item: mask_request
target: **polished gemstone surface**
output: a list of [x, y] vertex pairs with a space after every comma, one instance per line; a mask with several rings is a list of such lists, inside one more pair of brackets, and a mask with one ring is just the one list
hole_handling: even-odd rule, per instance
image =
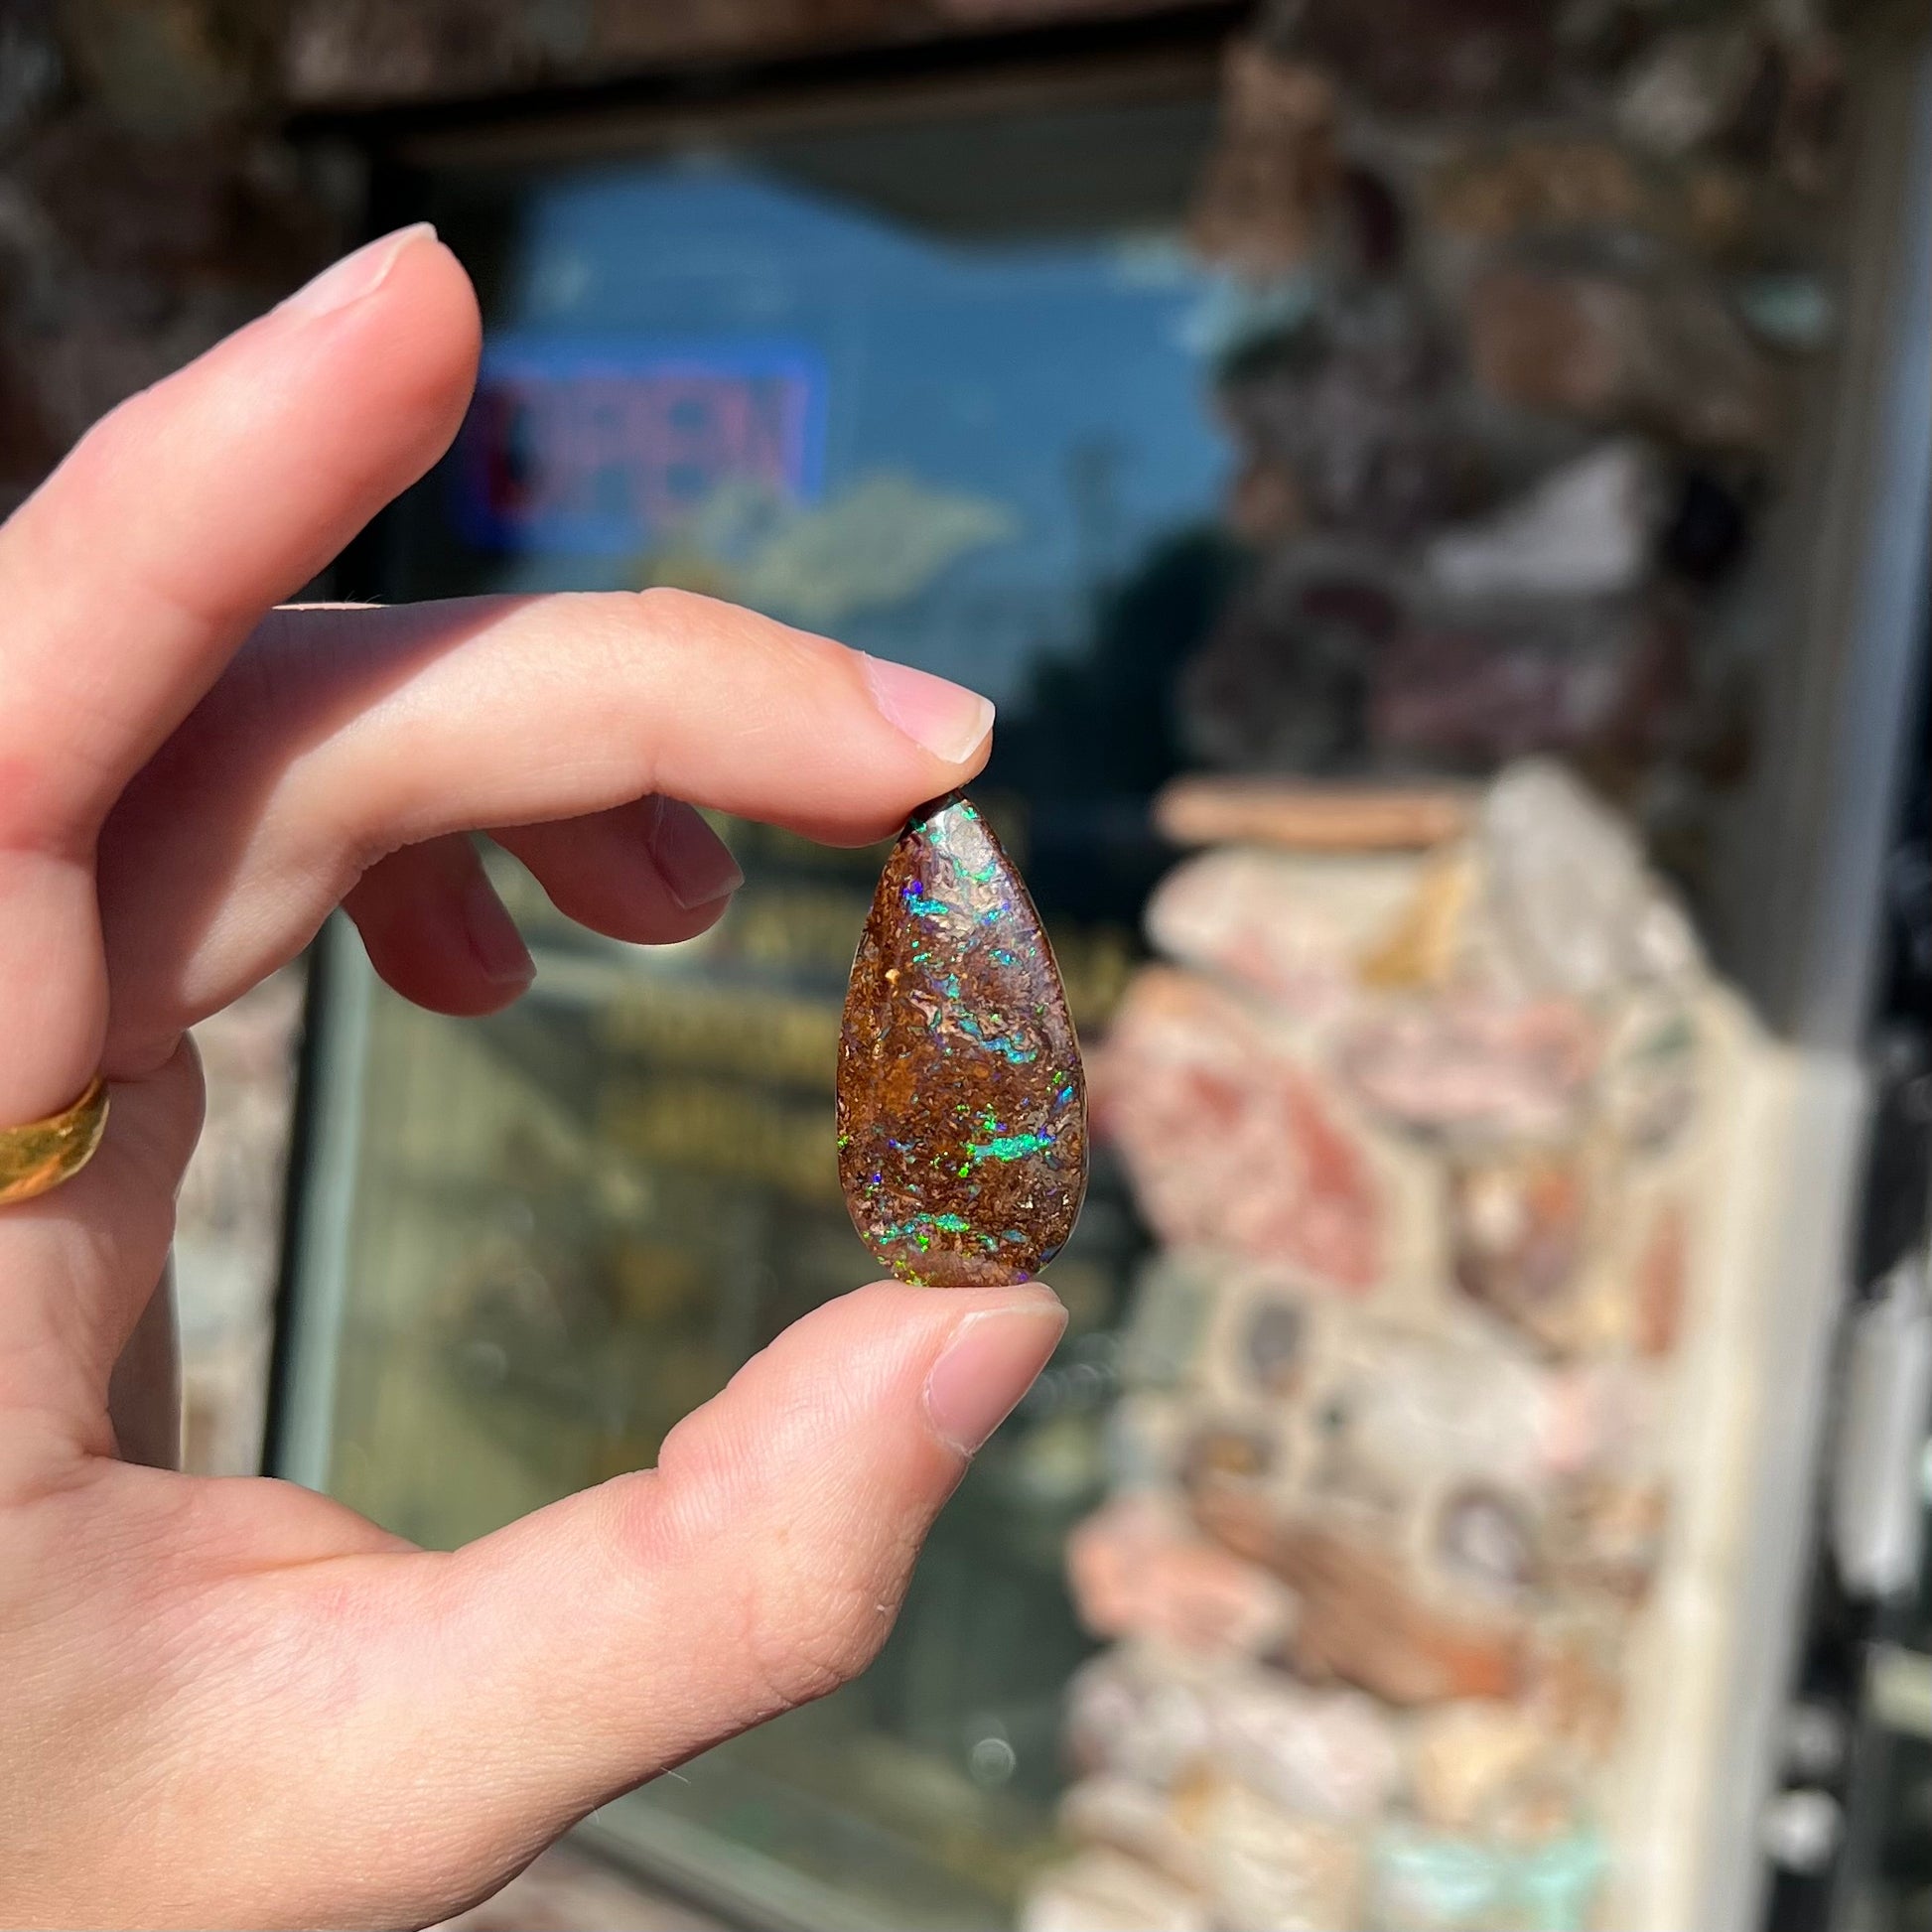
[[991, 829], [968, 798], [953, 792], [912, 815], [887, 862], [853, 966], [841, 1039], [837, 1096], [840, 1178], [855, 1225], [872, 1252], [903, 1281], [943, 1287], [1004, 1284], [1028, 1279], [1060, 1250], [1077, 1219], [1087, 1175], [1086, 1090], [1078, 1044], [1052, 952], [1028, 890]]

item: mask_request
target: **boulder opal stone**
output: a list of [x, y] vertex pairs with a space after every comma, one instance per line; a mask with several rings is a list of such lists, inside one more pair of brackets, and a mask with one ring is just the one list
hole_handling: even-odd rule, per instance
[[955, 791], [912, 814], [886, 865], [853, 966], [842, 1031], [837, 1087], [838, 1151], [842, 1187], [857, 1230], [877, 1258], [904, 1281], [940, 1287], [997, 1285], [1027, 1280], [1059, 1250], [1075, 1223], [1087, 1177], [1086, 1091], [1078, 1044], [1050, 945], [1024, 882], [973, 803]]

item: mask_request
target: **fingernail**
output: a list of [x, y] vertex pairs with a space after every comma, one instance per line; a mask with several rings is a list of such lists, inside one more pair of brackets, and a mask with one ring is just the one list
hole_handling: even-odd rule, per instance
[[864, 674], [878, 709], [894, 725], [931, 755], [953, 764], [965, 761], [983, 741], [995, 721], [995, 706], [981, 695], [914, 667], [860, 654]]
[[672, 897], [683, 910], [715, 901], [738, 889], [745, 877], [729, 850], [696, 809], [678, 800], [661, 798], [646, 840], [648, 852]]
[[436, 231], [432, 223], [418, 222], [375, 239], [334, 263], [278, 306], [281, 313], [312, 320], [339, 310], [370, 294], [381, 285], [402, 252], [421, 238], [435, 238]]
[[966, 1455], [977, 1451], [1021, 1400], [1050, 1357], [1066, 1326], [1066, 1311], [1045, 1291], [1028, 1306], [995, 1310], [966, 1317], [929, 1373], [925, 1404], [935, 1434]]
[[463, 904], [465, 926], [473, 954], [487, 979], [496, 985], [529, 984], [536, 974], [533, 960], [510, 916], [485, 878], [479, 873], [466, 888]]

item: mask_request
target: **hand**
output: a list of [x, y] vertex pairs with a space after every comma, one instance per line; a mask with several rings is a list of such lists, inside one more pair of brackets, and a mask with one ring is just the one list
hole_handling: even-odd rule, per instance
[[703, 599], [663, 592], [269, 613], [448, 446], [474, 381], [479, 322], [464, 273], [426, 228], [386, 237], [101, 423], [0, 533], [0, 1125], [63, 1109], [102, 1069], [113, 1113], [97, 1159], [65, 1187], [0, 1211], [0, 1921], [10, 1926], [390, 1926], [435, 1920], [489, 1892], [588, 1809], [735, 1731], [827, 1691], [865, 1666], [889, 1629], [920, 1539], [975, 1449], [1042, 1366], [1064, 1319], [1047, 1291], [865, 1288], [801, 1320], [667, 1439], [658, 1468], [621, 1476], [451, 1554], [420, 1552], [325, 1497], [273, 1480], [194, 1478], [117, 1459], [107, 1380], [166, 1263], [176, 1185], [200, 1125], [201, 1079], [184, 1031], [297, 953], [342, 901], [390, 985], [440, 1012], [483, 1014], [517, 997], [531, 968], [464, 834], [483, 827], [525, 862], [566, 913], [627, 941], [683, 939], [720, 916], [739, 874], [688, 800], [848, 843], [871, 839], [981, 765], [992, 709], [963, 690]]

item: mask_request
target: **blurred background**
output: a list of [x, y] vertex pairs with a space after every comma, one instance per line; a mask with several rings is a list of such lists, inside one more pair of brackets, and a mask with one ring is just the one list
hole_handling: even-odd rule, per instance
[[[0, 9], [0, 494], [17, 501], [89, 422], [373, 231], [430, 217], [478, 281], [487, 334], [480, 393], [452, 455], [342, 559], [326, 589], [351, 599], [675, 583], [973, 683], [1002, 709], [981, 800], [1027, 871], [1054, 939], [1091, 1067], [1099, 1162], [1083, 1222], [1049, 1277], [1073, 1313], [1063, 1350], [945, 1512], [885, 1656], [864, 1681], [610, 1807], [468, 1922], [480, 1926], [1424, 1932], [1932, 1928], [1932, 1609], [1921, 1533], [1932, 1490], [1932, 890], [1926, 661], [1932, 435], [1932, 27], [1921, 4], [1776, 0], [8, 0]], [[348, 929], [206, 1029], [211, 1122], [185, 1190], [179, 1254], [191, 1467], [283, 1472], [441, 1546], [653, 1456], [666, 1430], [794, 1315], [871, 1272], [837, 1193], [830, 1087], [843, 982], [880, 859], [726, 824], [750, 883], [715, 934], [650, 954], [576, 933], [494, 853], [540, 969], [529, 998], [484, 1024], [421, 1015], [375, 984]]]

